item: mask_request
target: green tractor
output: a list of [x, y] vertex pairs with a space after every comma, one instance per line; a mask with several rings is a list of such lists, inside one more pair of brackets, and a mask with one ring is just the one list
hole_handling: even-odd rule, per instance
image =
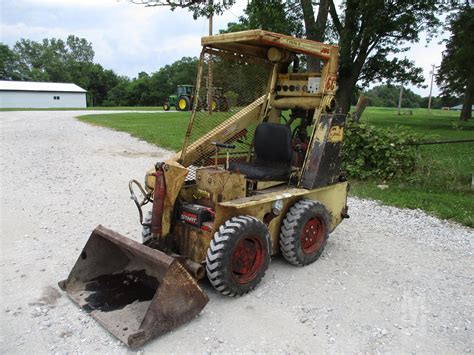
[[222, 88], [220, 87], [214, 87], [213, 90], [212, 100], [210, 106], [211, 110], [214, 111], [225, 112], [229, 111], [230, 107], [230, 101], [225, 95]]
[[170, 110], [171, 106], [175, 107], [177, 111], [187, 111], [191, 109], [192, 105], [194, 88], [193, 85], [177, 85], [176, 95], [170, 95], [167, 101], [163, 105], [163, 109], [166, 111]]
[[[192, 109], [194, 100], [193, 91], [194, 93], [194, 87], [191, 85], [177, 85], [177, 91], [175, 95], [170, 95], [167, 101], [163, 105], [164, 110], [167, 111], [173, 106], [175, 107], [177, 111], [187, 111]], [[213, 112], [220, 111], [228, 111], [230, 107], [230, 102], [228, 98], [224, 95], [222, 88], [218, 87], [213, 87], [213, 93], [212, 98], [210, 104], [207, 103], [207, 96], [204, 101], [199, 100], [198, 105], [198, 110], [207, 110], [209, 106]]]

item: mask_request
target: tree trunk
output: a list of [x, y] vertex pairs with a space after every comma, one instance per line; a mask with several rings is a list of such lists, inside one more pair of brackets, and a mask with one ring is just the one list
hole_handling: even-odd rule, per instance
[[366, 48], [360, 48], [361, 52], [354, 62], [351, 61], [348, 53], [349, 51], [341, 46], [341, 64], [339, 68], [338, 85], [338, 89], [336, 95], [336, 100], [339, 111], [344, 114], [347, 114], [350, 110], [352, 98], [352, 94], [354, 91], [364, 62], [366, 57]]
[[463, 121], [467, 121], [468, 119], [472, 119], [472, 115], [473, 95], [473, 83], [469, 80], [464, 94], [463, 104], [461, 113], [460, 118]]
[[[313, 6], [311, 0], [301, 0], [301, 5], [304, 19], [306, 36], [307, 38], [315, 41], [324, 42], [325, 38], [325, 33], [328, 15], [329, 7], [329, 0], [320, 0], [319, 4], [318, 13], [315, 21]], [[318, 59], [311, 56], [307, 56], [307, 65], [308, 71], [321, 72], [321, 61]]]
[[399, 99], [398, 103], [398, 107], [397, 114], [399, 115], [401, 114], [401, 110], [403, 95], [403, 82], [400, 86]]
[[356, 84], [352, 82], [351, 74], [347, 76], [340, 73], [339, 78], [339, 86], [336, 97], [337, 107], [338, 112], [345, 114], [349, 112], [351, 105], [352, 93]]
[[358, 99], [355, 109], [354, 113], [352, 116], [352, 120], [355, 122], [359, 122], [364, 111], [368, 104], [368, 98], [362, 94], [361, 94]]

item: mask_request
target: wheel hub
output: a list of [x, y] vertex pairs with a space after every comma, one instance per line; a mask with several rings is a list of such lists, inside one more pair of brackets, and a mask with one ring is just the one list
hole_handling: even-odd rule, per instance
[[305, 225], [302, 231], [300, 236], [301, 246], [303, 252], [308, 255], [312, 254], [318, 251], [322, 246], [324, 242], [325, 228], [323, 223], [320, 218], [311, 218]]
[[242, 284], [252, 281], [257, 275], [264, 262], [264, 255], [263, 246], [260, 240], [254, 236], [242, 238], [237, 245], [233, 253], [232, 262], [232, 274], [236, 281]]

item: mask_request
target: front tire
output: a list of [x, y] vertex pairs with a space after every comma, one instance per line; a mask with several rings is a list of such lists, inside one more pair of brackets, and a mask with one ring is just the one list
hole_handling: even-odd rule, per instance
[[256, 287], [263, 277], [269, 265], [271, 256], [271, 240], [270, 235], [266, 226], [263, 222], [253, 217], [247, 216], [240, 216], [232, 218], [224, 223], [214, 235], [207, 253], [206, 262], [206, 267], [208, 278], [215, 289], [222, 294], [230, 296], [239, 296], [245, 294]]
[[281, 228], [280, 237], [280, 249], [285, 259], [291, 264], [298, 266], [303, 266], [314, 262], [319, 258], [323, 251], [328, 238], [330, 225], [330, 215], [326, 208], [322, 203], [315, 201], [303, 199], [294, 204], [289, 210], [286, 215]]

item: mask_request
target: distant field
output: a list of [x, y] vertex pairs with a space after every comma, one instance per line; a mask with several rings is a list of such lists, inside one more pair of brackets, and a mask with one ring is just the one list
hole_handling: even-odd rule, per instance
[[[419, 168], [414, 174], [399, 181], [359, 181], [351, 180], [352, 188], [351, 193], [361, 197], [376, 199], [390, 205], [409, 208], [419, 208], [443, 218], [452, 219], [474, 228], [474, 192], [471, 188], [471, 180], [474, 169], [474, 143], [419, 146]], [[396, 127], [415, 133], [422, 141], [474, 139], [474, 122], [463, 123], [458, 120], [459, 112], [433, 110], [430, 117], [426, 109], [412, 109], [412, 115], [397, 115], [395, 109], [369, 107], [361, 120], [379, 127]], [[170, 114], [163, 113], [157, 114], [124, 113], [112, 114], [90, 115], [78, 117], [82, 121], [127, 132], [136, 137], [167, 149], [179, 150], [188, 124], [189, 113], [181, 112]], [[382, 183], [387, 184], [389, 188], [382, 190], [376, 186]]]

